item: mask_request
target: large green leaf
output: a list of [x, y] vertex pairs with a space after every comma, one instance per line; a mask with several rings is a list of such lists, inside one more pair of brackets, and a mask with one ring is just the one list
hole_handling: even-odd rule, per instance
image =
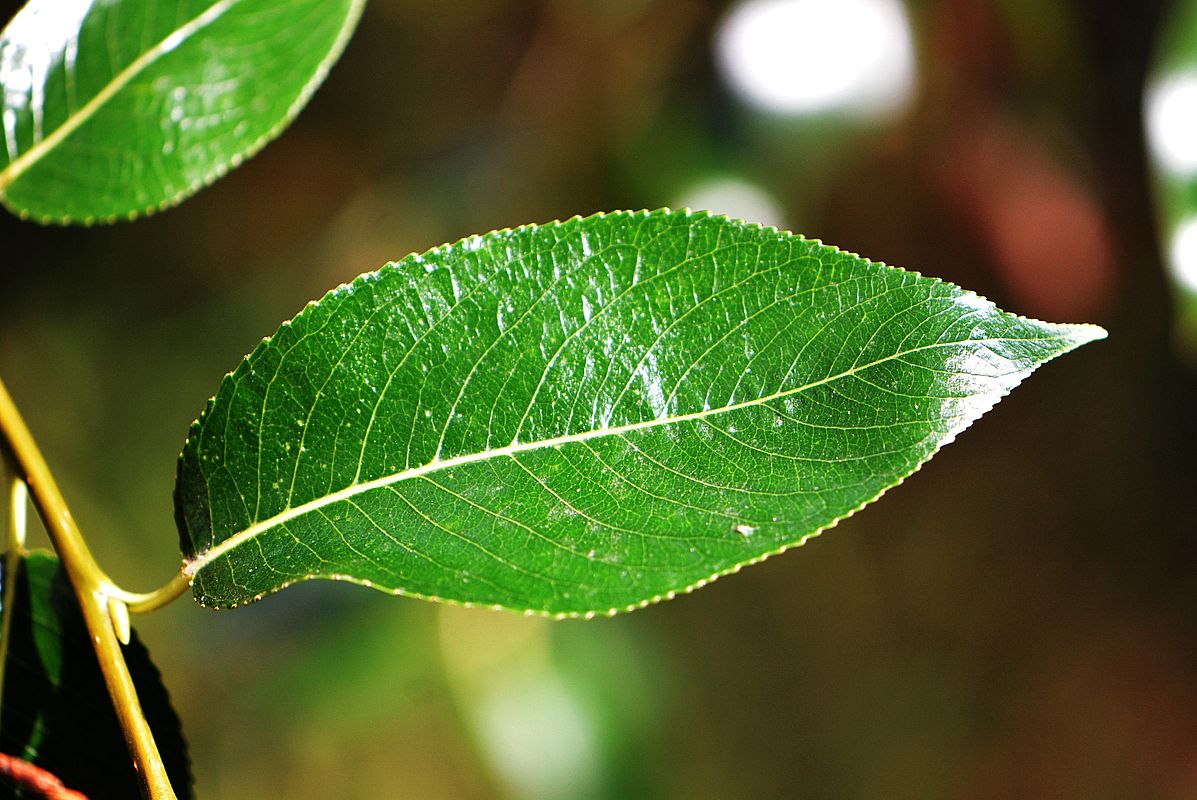
[[869, 502], [908, 475], [1044, 361], [1105, 335], [1099, 327], [1048, 324], [1016, 317], [951, 284], [872, 262], [790, 234], [698, 213], [617, 213], [492, 233], [399, 261], [338, 288], [281, 327], [229, 375], [191, 432], [180, 459], [175, 503], [195, 595], [203, 605], [234, 606], [309, 577], [344, 579], [403, 594], [563, 615], [616, 612], [671, 596], [801, 542]]
[[[0, 708], [0, 751], [16, 755], [53, 773], [68, 787], [82, 792], [92, 800], [137, 798], [141, 791], [113, 706], [108, 694], [77, 601], [56, 556], [35, 551], [20, 557], [16, 576], [4, 574], [0, 584], [16, 579], [11, 606], [3, 609], [8, 621], [2, 704]], [[192, 797], [192, 783], [187, 749], [179, 723], [154, 664], [135, 634], [124, 652], [140, 700], [179, 799]], [[0, 785], [0, 796], [5, 796], [9, 788]]]
[[170, 206], [216, 179], [277, 135], [303, 106], [343, 48], [358, 19], [363, 0], [31, 0], [0, 34], [0, 196], [10, 209], [42, 221], [109, 221]]

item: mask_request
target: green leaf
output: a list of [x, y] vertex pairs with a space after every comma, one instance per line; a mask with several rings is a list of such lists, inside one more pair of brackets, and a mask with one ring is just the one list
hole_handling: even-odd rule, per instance
[[[93, 800], [139, 797], [141, 790], [76, 599], [56, 556], [34, 551], [17, 560], [19, 566], [15, 576], [7, 574], [7, 557], [0, 585], [16, 579], [11, 607], [4, 608], [8, 637], [5, 647], [3, 702], [0, 706], [0, 749], [42, 767]], [[135, 634], [124, 652], [138, 694], [178, 798], [192, 797], [190, 763], [180, 724], [148, 653]]]
[[1005, 313], [971, 292], [775, 230], [690, 212], [616, 213], [486, 234], [394, 263], [331, 292], [263, 342], [226, 380], [190, 433], [179, 462], [176, 509], [195, 597], [204, 605], [235, 606], [309, 577], [344, 579], [400, 594], [564, 615], [611, 613], [658, 601], [795, 545], [867, 504], [913, 471], [1043, 362], [1106, 334], [1099, 327], [1044, 324]]
[[43, 221], [72, 222], [111, 221], [169, 207], [210, 183], [275, 138], [306, 103], [344, 47], [360, 15], [364, 0], [85, 0], [31, 0], [0, 34], [0, 197], [11, 211]]

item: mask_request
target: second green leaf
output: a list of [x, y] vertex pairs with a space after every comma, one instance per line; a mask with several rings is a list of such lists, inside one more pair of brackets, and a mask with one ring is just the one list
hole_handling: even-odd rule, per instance
[[0, 37], [0, 198], [9, 209], [40, 221], [69, 222], [111, 221], [148, 213], [173, 204], [215, 180], [278, 134], [302, 107], [340, 54], [360, 15], [364, 0], [32, 0], [13, 18]]

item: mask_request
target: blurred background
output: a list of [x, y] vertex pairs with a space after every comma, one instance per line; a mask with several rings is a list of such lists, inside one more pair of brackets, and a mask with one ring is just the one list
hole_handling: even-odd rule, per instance
[[[184, 600], [136, 621], [183, 716], [201, 798], [1197, 798], [1197, 535], [1191, 505], [1197, 485], [1196, 324], [1197, 230], [1184, 227], [1197, 202], [1197, 80], [1182, 12], [1159, 0], [1128, 3], [1050, 0], [457, 0], [451, 3], [372, 0], [346, 54], [293, 127], [250, 162], [178, 208], [137, 223], [90, 229], [45, 228], [0, 215], [0, 370], [46, 452], [102, 565], [130, 590], [160, 585], [179, 565], [171, 498], [175, 459], [189, 424], [238, 359], [310, 299], [383, 263], [475, 232], [616, 208], [703, 207], [798, 231], [870, 257], [955, 281], [1023, 315], [1106, 325], [1111, 338], [1049, 365], [890, 496], [811, 544], [672, 602], [606, 621], [560, 623], [437, 606], [339, 585], [307, 583], [235, 613], [205, 611]], [[2, 0], [0, 22], [20, 4]]]

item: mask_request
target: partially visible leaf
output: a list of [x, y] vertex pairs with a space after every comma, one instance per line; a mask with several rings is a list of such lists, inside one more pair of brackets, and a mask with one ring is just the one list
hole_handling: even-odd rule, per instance
[[31, 0], [0, 34], [0, 197], [9, 209], [40, 221], [71, 222], [112, 221], [171, 206], [224, 174], [276, 136], [306, 103], [344, 47], [361, 13], [362, 0]]
[[[3, 574], [1, 582], [17, 580], [12, 607], [2, 609], [10, 618], [0, 715], [0, 751], [20, 757], [53, 773], [69, 788], [82, 792], [92, 800], [137, 798], [141, 790], [77, 602], [56, 556], [34, 551], [20, 559], [18, 575]], [[179, 721], [147, 651], [135, 634], [124, 652], [138, 695], [178, 797], [182, 800], [193, 796], [188, 752]]]
[[1105, 335], [1099, 327], [1047, 324], [1007, 314], [973, 293], [782, 232], [698, 213], [615, 213], [473, 237], [367, 274], [310, 305], [254, 351], [228, 378], [193, 428], [181, 455], [175, 501], [196, 600], [214, 606], [235, 606], [309, 577], [345, 579], [397, 593], [562, 615], [616, 612], [668, 597], [795, 545], [855, 511], [914, 471], [1044, 361]]

